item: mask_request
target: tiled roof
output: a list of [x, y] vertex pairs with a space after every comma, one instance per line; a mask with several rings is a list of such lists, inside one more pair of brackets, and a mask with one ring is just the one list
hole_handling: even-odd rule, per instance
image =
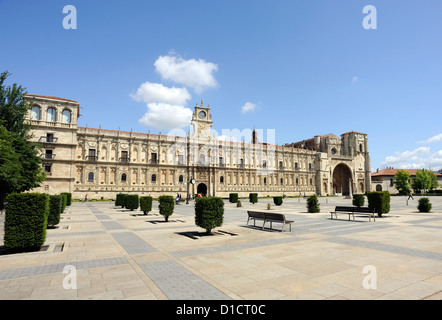
[[[388, 169], [383, 169], [378, 171], [371, 174], [372, 177], [381, 176], [393, 176], [400, 170], [405, 170], [409, 172], [411, 176], [416, 176], [417, 170], [419, 169], [400, 169], [386, 168]], [[436, 176], [442, 176], [442, 174], [438, 173], [435, 172]]]
[[77, 101], [64, 98], [57, 97], [53, 96], [40, 95], [32, 94], [26, 94], [26, 96], [41, 98], [44, 98], [57, 100], [73, 102], [78, 103]]

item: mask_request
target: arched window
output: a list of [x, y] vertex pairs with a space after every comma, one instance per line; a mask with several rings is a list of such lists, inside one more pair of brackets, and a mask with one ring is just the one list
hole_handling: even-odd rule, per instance
[[263, 180], [264, 184], [268, 183], [267, 182], [267, 179], [265, 177]]
[[94, 173], [92, 172], [91, 171], [88, 175], [88, 181], [94, 181]]
[[359, 151], [362, 152], [363, 152], [363, 147], [361, 143], [359, 146]]
[[224, 178], [222, 175], [220, 178], [220, 183], [224, 183]]
[[56, 120], [56, 109], [54, 108], [48, 108], [47, 111], [47, 119], [45, 119], [49, 122], [55, 122]]
[[331, 151], [331, 154], [334, 155], [335, 155], [337, 151], [334, 147]]
[[31, 120], [40, 120], [41, 114], [41, 108], [38, 106], [34, 106], [31, 111]]
[[183, 183], [184, 180], [183, 175], [180, 175], [179, 178], [179, 183]]
[[151, 182], [156, 182], [156, 175], [154, 174], [152, 174], [151, 178]]
[[280, 184], [283, 185], [283, 178], [280, 178]]
[[67, 124], [71, 123], [71, 112], [69, 110], [65, 109], [64, 111], [63, 109], [62, 116], [62, 123], [67, 123]]
[[121, 180], [122, 182], [126, 182], [127, 180], [127, 176], [124, 172], [121, 176]]

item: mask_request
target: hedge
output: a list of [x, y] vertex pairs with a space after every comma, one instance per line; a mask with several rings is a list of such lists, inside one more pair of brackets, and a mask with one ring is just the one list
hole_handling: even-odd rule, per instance
[[66, 193], [63, 193], [59, 195], [62, 197], [62, 204], [61, 213], [63, 213], [64, 212], [67, 205], [67, 197]]
[[174, 210], [175, 200], [173, 196], [160, 196], [159, 199], [159, 213], [165, 217], [165, 221], [167, 222], [170, 215], [171, 216], [172, 215]]
[[132, 212], [134, 209], [138, 209], [139, 205], [139, 197], [137, 194], [131, 195], [130, 196], [129, 194], [124, 197], [125, 207], [126, 209], [130, 209]]
[[197, 198], [195, 201], [195, 224], [200, 227], [205, 229], [208, 234], [211, 234], [211, 230], [217, 227], [222, 226], [223, 222], [224, 208], [224, 203], [222, 198], [216, 197], [207, 197], [203, 198]]
[[390, 193], [387, 191], [375, 191], [373, 192], [367, 192], [366, 194], [368, 201], [368, 207], [377, 213], [380, 218], [384, 213], [388, 213], [390, 210]]
[[418, 201], [418, 207], [417, 207], [420, 212], [430, 212], [432, 207], [432, 203], [431, 205], [429, 198], [420, 198]]
[[152, 210], [152, 206], [153, 198], [149, 196], [143, 196], [139, 198], [140, 206], [140, 210], [143, 211], [145, 215]]
[[67, 202], [66, 205], [69, 206], [71, 205], [72, 201], [72, 193], [71, 193], [63, 192], [65, 193], [61, 193], [61, 195], [65, 194], [67, 198]]
[[52, 227], [60, 223], [60, 215], [62, 211], [63, 203], [63, 199], [62, 195], [50, 195], [49, 198], [49, 213], [47, 221], [47, 225]]
[[116, 195], [115, 206], [123, 206], [123, 195], [122, 193], [119, 193]]
[[230, 193], [229, 196], [229, 202], [232, 203], [237, 203], [238, 199], [239, 199], [238, 197], [238, 193]]
[[320, 212], [320, 206], [319, 201], [317, 195], [312, 195], [307, 198], [307, 208], [309, 213], [316, 213]]
[[258, 202], [258, 193], [250, 193], [249, 196], [249, 201], [254, 204]]
[[363, 206], [365, 202], [365, 195], [363, 194], [353, 194], [353, 198], [352, 203], [353, 205], [359, 208]]
[[275, 205], [279, 206], [282, 205], [283, 201], [283, 197], [281, 196], [275, 196], [274, 198], [273, 196], [273, 201]]
[[7, 195], [7, 201], [4, 225], [4, 244], [7, 248], [14, 249], [28, 249], [35, 250], [40, 248], [44, 243], [46, 239], [46, 235], [47, 221], [49, 213], [49, 195], [37, 193], [15, 193]]

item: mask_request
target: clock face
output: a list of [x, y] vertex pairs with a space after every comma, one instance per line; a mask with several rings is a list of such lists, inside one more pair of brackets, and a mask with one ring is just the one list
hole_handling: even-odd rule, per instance
[[195, 179], [192, 179], [191, 182], [193, 184], [195, 184]]
[[203, 119], [207, 116], [206, 115], [205, 111], [200, 111], [199, 113], [199, 117]]

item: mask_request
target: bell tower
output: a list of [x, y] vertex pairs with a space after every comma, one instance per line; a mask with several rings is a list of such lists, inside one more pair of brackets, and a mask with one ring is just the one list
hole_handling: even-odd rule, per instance
[[210, 130], [213, 124], [212, 117], [210, 110], [210, 106], [204, 107], [204, 100], [202, 100], [200, 105], [196, 104], [194, 108], [194, 112], [192, 116], [191, 124], [192, 132], [191, 136], [194, 138], [203, 139], [210, 139], [211, 135]]

